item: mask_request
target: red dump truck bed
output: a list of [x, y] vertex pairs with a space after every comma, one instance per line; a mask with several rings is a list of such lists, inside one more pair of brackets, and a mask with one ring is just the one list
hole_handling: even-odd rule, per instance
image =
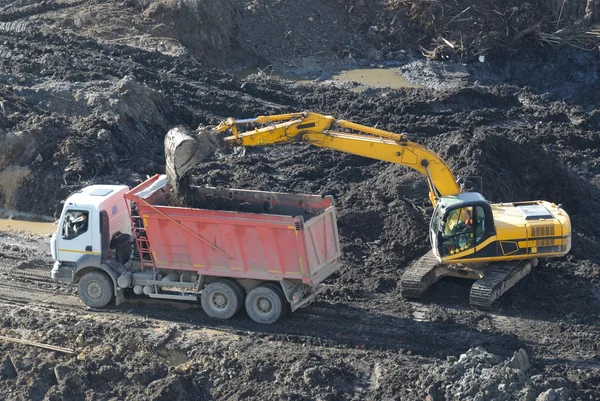
[[[135, 202], [148, 240], [148, 245], [155, 269], [164, 269], [196, 272], [201, 275], [227, 277], [265, 281], [298, 280], [311, 286], [316, 286], [341, 267], [341, 254], [333, 200], [330, 196], [296, 195], [270, 192], [192, 187], [194, 203], [204, 208], [172, 207], [164, 204], [168, 198], [166, 175], [156, 175], [125, 194], [126, 199]], [[244, 211], [211, 210], [217, 208]]]

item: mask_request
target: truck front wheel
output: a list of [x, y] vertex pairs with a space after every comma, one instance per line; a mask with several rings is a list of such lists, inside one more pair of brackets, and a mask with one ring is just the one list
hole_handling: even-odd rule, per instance
[[87, 306], [97, 308], [103, 308], [113, 299], [113, 284], [110, 278], [104, 273], [97, 271], [92, 271], [83, 275], [79, 281], [78, 286], [78, 294], [80, 298]]
[[276, 285], [268, 283], [270, 284], [262, 284], [250, 291], [246, 298], [245, 304], [246, 310], [251, 319], [258, 323], [269, 324], [276, 322], [284, 313], [285, 309], [285, 300], [282, 292]]
[[239, 309], [239, 303], [237, 290], [231, 282], [224, 280], [208, 284], [203, 290], [201, 296], [201, 304], [203, 309], [207, 315], [213, 318], [224, 319], [230, 319]]

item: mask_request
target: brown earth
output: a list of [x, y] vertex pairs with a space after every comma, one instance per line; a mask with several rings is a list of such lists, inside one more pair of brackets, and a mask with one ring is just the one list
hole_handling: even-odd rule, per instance
[[[445, 279], [429, 291], [423, 303], [406, 302], [399, 294], [398, 281], [408, 263], [428, 251], [426, 233], [431, 210], [423, 177], [402, 167], [298, 144], [218, 154], [192, 171], [195, 183], [275, 191], [333, 194], [336, 200], [345, 264], [316, 303], [269, 327], [256, 325], [243, 314], [227, 322], [212, 321], [193, 305], [155, 302], [133, 297], [124, 305], [104, 312], [84, 310], [71, 289], [55, 285], [47, 279], [51, 263], [46, 239], [19, 233], [0, 233], [0, 283], [1, 334], [73, 348], [73, 356], [1, 342], [0, 394], [6, 399], [254, 399], [551, 400], [594, 400], [600, 398], [600, 315], [600, 110], [598, 37], [594, 35], [599, 9], [596, 1], [457, 1], [449, 3], [429, 1], [174, 1], [19, 1], [0, 2], [0, 206], [57, 216], [68, 193], [90, 183], [139, 183], [146, 175], [164, 171], [162, 138], [176, 124], [211, 125], [228, 116], [243, 118], [278, 112], [310, 110], [406, 134], [438, 152], [459, 176], [481, 176], [473, 185], [492, 201], [544, 199], [562, 204], [573, 218], [573, 251], [564, 259], [543, 261], [539, 268], [498, 301], [490, 314], [468, 308], [468, 282]], [[429, 89], [371, 89], [358, 93], [328, 78], [334, 66], [381, 64], [387, 60], [397, 62], [405, 76]], [[229, 73], [237, 68], [271, 66], [279, 72], [287, 68], [313, 72], [321, 78], [306, 85], [259, 73], [242, 80]], [[526, 350], [531, 367], [511, 365], [514, 351]], [[426, 61], [421, 54], [444, 61]]]

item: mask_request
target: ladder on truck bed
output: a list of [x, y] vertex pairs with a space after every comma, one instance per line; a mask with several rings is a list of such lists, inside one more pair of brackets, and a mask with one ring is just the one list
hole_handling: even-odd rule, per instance
[[[151, 298], [165, 299], [172, 300], [198, 301], [197, 294], [203, 281], [201, 279], [196, 282], [180, 282], [174, 283], [155, 280], [148, 280], [146, 285], [153, 286], [153, 292], [146, 294]], [[153, 253], [147, 236], [143, 219], [141, 216], [130, 213], [133, 234], [140, 258], [140, 264], [141, 270], [152, 269], [153, 272], [156, 272], [156, 266]], [[193, 293], [186, 293], [182, 290], [179, 294], [165, 293], [161, 293], [162, 286], [172, 284], [176, 287], [181, 287], [193, 290]]]
[[140, 261], [140, 266], [142, 271], [149, 269], [155, 270], [156, 267], [152, 251], [146, 232], [142, 216], [135, 216], [130, 212], [131, 223], [134, 237], [137, 248], [139, 253]]

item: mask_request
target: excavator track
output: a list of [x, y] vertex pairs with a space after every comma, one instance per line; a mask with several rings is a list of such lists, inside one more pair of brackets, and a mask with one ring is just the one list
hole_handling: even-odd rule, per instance
[[426, 291], [429, 287], [437, 281], [441, 276], [437, 274], [436, 269], [439, 263], [432, 250], [431, 250], [419, 259], [410, 265], [401, 278], [401, 292], [404, 297], [409, 298], [419, 299], [422, 293]]
[[471, 288], [470, 295], [470, 303], [472, 307], [483, 310], [489, 310], [494, 301], [495, 301], [524, 277], [531, 272], [534, 262], [530, 261], [514, 261], [516, 262], [499, 263], [491, 265], [485, 268], [484, 273], [484, 277], [476, 281]]

